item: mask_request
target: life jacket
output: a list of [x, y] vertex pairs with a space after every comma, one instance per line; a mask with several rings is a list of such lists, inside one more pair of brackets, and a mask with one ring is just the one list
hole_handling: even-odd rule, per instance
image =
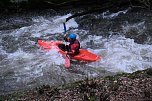
[[[64, 40], [67, 42], [69, 42], [69, 45], [66, 45], [66, 51], [68, 51], [68, 54], [72, 56], [74, 56], [78, 54], [79, 54], [80, 44], [78, 40], [76, 39], [72, 41], [71, 41], [66, 37], [64, 37]], [[74, 52], [74, 54], [72, 50], [76, 51]]]
[[80, 44], [78, 40], [77, 39], [72, 42], [70, 42], [69, 47], [69, 52], [73, 52], [71, 51], [74, 50], [76, 51], [71, 55], [75, 55], [79, 54]]

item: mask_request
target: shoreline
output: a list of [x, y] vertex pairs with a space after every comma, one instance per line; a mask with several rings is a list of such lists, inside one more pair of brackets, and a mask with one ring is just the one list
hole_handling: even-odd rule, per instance
[[80, 81], [73, 83], [71, 83], [57, 87], [51, 87], [48, 85], [44, 85], [40, 87], [35, 88], [31, 90], [23, 91], [18, 91], [8, 94], [4, 95], [0, 95], [0, 100], [5, 101], [5, 100], [9, 101], [12, 100], [27, 101], [34, 100], [47, 100], [60, 101], [58, 100], [66, 101], [70, 101], [76, 99], [82, 101], [80, 100], [99, 101], [99, 100], [102, 101], [102, 100], [107, 101], [120, 100], [118, 101], [131, 100], [148, 100], [148, 101], [152, 100], [152, 68], [150, 68], [145, 70], [141, 70], [131, 73], [119, 73], [113, 76], [107, 76], [103, 78], [96, 78], [89, 80], [88, 79]]

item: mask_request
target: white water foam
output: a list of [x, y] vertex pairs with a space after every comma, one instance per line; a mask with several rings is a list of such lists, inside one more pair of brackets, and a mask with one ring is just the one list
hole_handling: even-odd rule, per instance
[[29, 59], [29, 60], [33, 58], [33, 54], [23, 52], [20, 48], [16, 51], [17, 52], [11, 53], [8, 55], [8, 59], [15, 59], [20, 58]]
[[114, 18], [121, 14], [126, 14], [127, 13], [129, 9], [125, 9], [127, 10], [116, 12], [118, 13], [112, 13], [112, 14], [108, 11], [103, 13], [102, 17], [103, 15], [103, 18], [110, 19]]
[[[88, 50], [103, 57], [103, 59], [99, 62], [91, 63], [87, 65], [92, 66], [98, 68], [104, 68], [109, 71], [116, 72], [133, 72], [138, 70], [142, 70], [146, 68], [152, 68], [152, 45], [145, 45], [135, 43], [133, 39], [131, 39], [123, 37], [113, 37], [110, 39], [106, 41], [108, 42], [104, 42], [104, 44], [103, 49], [91, 49], [89, 48]], [[97, 37], [96, 39], [98, 39]], [[102, 41], [101, 39], [100, 41]]]
[[[36, 24], [36, 27], [32, 30], [37, 31], [33, 34], [31, 35], [33, 36], [38, 35], [42, 35], [43, 37], [43, 33], [45, 35], [49, 34], [62, 33], [64, 32], [63, 21], [64, 23], [63, 19], [64, 20], [70, 16], [72, 15], [70, 14], [68, 14], [64, 16], [58, 16], [54, 17], [51, 21], [46, 19], [42, 18], [38, 21], [37, 22], [41, 23], [38, 27]], [[70, 28], [77, 28], [78, 26], [78, 24], [74, 21], [76, 20], [73, 19], [69, 20], [67, 23], [66, 21], [66, 26], [67, 30]]]
[[[24, 52], [20, 49], [16, 51], [16, 52], [8, 54], [8, 58], [7, 59], [12, 62], [10, 62], [10, 63], [5, 66], [11, 66], [11, 69], [13, 69], [15, 74], [15, 77], [17, 77], [17, 82], [21, 82], [26, 83], [33, 81], [34, 78], [40, 77], [44, 75], [44, 73], [43, 69], [49, 68], [53, 68], [51, 69], [55, 70], [56, 66], [63, 66], [65, 61], [64, 57], [60, 54], [59, 53], [56, 49], [53, 49], [49, 51], [41, 50], [43, 52], [39, 53], [39, 52], [34, 54], [32, 53], [28, 53]], [[59, 70], [60, 72], [60, 69]]]
[[114, 19], [115, 18], [121, 14], [126, 14], [130, 9], [129, 7], [128, 9], [116, 12], [117, 13], [112, 13], [108, 11], [104, 12], [103, 13], [96, 16], [96, 18], [110, 19]]
[[[43, 76], [44, 71], [42, 69], [50, 67], [55, 68], [52, 70], [56, 70], [56, 68], [54, 67], [59, 66], [63, 66], [64, 62], [65, 64], [65, 59], [63, 58], [61, 54], [59, 54], [56, 50], [52, 50], [48, 52], [42, 54], [38, 52], [34, 53], [28, 53], [24, 52], [20, 47], [16, 52], [12, 53], [6, 53], [8, 57], [7, 56], [3, 62], [3, 63], [8, 62], [10, 63], [3, 65], [3, 67], [7, 67], [10, 68], [14, 71], [15, 75], [18, 79], [17, 78], [17, 82], [27, 82], [34, 78], [36, 78], [42, 76]], [[60, 33], [64, 32], [63, 23], [63, 22], [56, 23], [53, 21], [58, 21], [58, 20], [67, 18], [68, 17], [72, 15], [70, 14], [68, 14], [64, 16], [57, 16], [53, 18], [45, 18], [41, 16], [42, 17], [33, 18], [34, 25], [23, 27], [19, 29], [17, 29], [11, 33], [10, 34], [16, 38], [16, 40], [23, 35], [28, 33], [30, 35], [27, 37], [37, 37], [46, 36], [51, 34]], [[78, 25], [73, 18], [66, 23], [67, 30], [70, 28], [77, 28], [78, 26]], [[28, 44], [29, 42], [32, 46], [33, 45], [33, 41], [29, 41], [28, 39]], [[2, 50], [1, 52], [3, 52]]]
[[131, 31], [132, 30], [133, 30], [139, 33], [138, 34], [138, 35], [143, 34], [143, 33], [146, 29], [145, 25], [145, 21], [142, 22], [133, 24], [129, 24], [127, 21], [122, 27], [123, 31], [123, 33], [127, 33]]
[[[37, 37], [46, 36], [52, 34], [58, 33], [62, 33], [64, 32], [63, 21], [61, 20], [64, 20], [70, 16], [72, 15], [70, 14], [68, 14], [64, 16], [56, 16], [53, 18], [45, 18], [41, 16], [32, 19], [34, 23], [33, 25], [27, 27], [23, 27], [12, 32], [11, 35], [14, 36], [18, 37], [24, 34], [24, 33], [28, 33], [31, 34], [31, 37]], [[70, 28], [77, 28], [78, 26], [78, 25], [74, 19], [70, 19], [67, 23], [66, 21], [66, 26], [67, 30]]]
[[10, 0], [10, 2], [14, 3], [27, 2], [29, 1], [27, 0]]
[[25, 33], [29, 33], [32, 26], [27, 26], [29, 27], [23, 27], [19, 29], [17, 29], [11, 33], [9, 34], [17, 38], [18, 37], [19, 37]]
[[100, 44], [102, 39], [102, 36], [90, 35], [88, 35], [86, 39], [81, 42], [81, 45], [84, 46], [87, 44], [85, 43], [92, 41], [94, 45], [95, 44]]
[[56, 65], [63, 65], [65, 61], [66, 60], [62, 57], [64, 56], [57, 51], [59, 50], [53, 49], [51, 50], [45, 54], [49, 55], [51, 62], [55, 64]]
[[0, 54], [7, 54], [5, 50], [3, 50], [3, 46], [0, 46]]
[[9, 68], [14, 70], [15, 76], [15, 77], [19, 78], [17, 80], [18, 83], [20, 81], [25, 82], [29, 82], [27, 81], [31, 79], [29, 78], [33, 78], [38, 77], [43, 75], [42, 68], [39, 66], [38, 65], [40, 64], [38, 59], [37, 61], [37, 57], [36, 54], [23, 52], [21, 49], [18, 49], [16, 52], [8, 54], [8, 58], [6, 60], [8, 59], [10, 62], [11, 63], [7, 64], [9, 67]]

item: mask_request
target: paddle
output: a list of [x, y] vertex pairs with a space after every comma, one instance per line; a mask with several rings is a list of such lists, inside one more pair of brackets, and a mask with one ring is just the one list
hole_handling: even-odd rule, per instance
[[[66, 34], [66, 30], [67, 32], [66, 27], [65, 21], [66, 22], [67, 22], [65, 17], [60, 17], [62, 18], [59, 18], [53, 21], [56, 23], [63, 23], [64, 29], [64, 34]], [[66, 54], [64, 55], [65, 59], [65, 63], [64, 64], [66, 68], [70, 68], [70, 57]], [[65, 45], [66, 47], [66, 42]]]
[[[70, 67], [70, 58], [66, 53], [65, 58], [65, 64], [64, 64], [67, 69], [71, 68]], [[66, 25], [67, 24], [63, 23], [64, 29], [64, 34], [66, 34]], [[65, 45], [66, 47], [66, 44]]]
[[65, 63], [64, 64], [67, 69], [71, 68], [70, 67], [70, 57], [67, 55], [65, 55]]

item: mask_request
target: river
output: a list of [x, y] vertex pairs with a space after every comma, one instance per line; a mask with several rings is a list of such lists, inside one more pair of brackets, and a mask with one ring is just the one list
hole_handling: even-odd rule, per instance
[[99, 13], [95, 13], [82, 16], [74, 18], [66, 22], [67, 29], [67, 33], [76, 33], [81, 43], [81, 48], [88, 50], [102, 57], [102, 60], [95, 62], [90, 63], [86, 62], [82, 62], [74, 61], [71, 62], [71, 67], [68, 71], [64, 66], [64, 57], [54, 50], [46, 51], [40, 47], [37, 43], [37, 39], [52, 40], [58, 40], [63, 41], [64, 30], [62, 22], [60, 20], [68, 17], [77, 12], [82, 12], [82, 10], [67, 11], [59, 13], [53, 10], [49, 10], [32, 12], [27, 12], [20, 14], [1, 15], [0, 22], [0, 72], [0, 94], [8, 93], [12, 91], [28, 89], [42, 85], [48, 85], [55, 86], [64, 84], [89, 78], [100, 77], [108, 75], [112, 75], [121, 72], [128, 72], [130, 73], [139, 70], [141, 70], [152, 67], [152, 12], [146, 10], [140, 9], [133, 9], [129, 8], [127, 9], [113, 13], [109, 11]]

